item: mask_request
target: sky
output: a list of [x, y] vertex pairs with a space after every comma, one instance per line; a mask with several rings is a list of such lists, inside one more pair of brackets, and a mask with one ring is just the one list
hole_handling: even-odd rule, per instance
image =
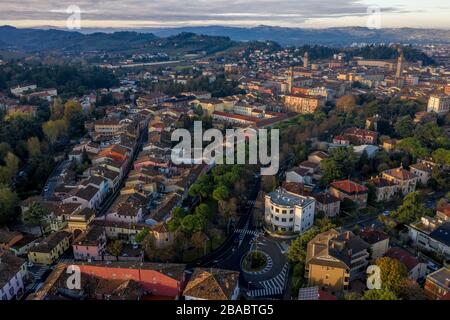
[[67, 19], [73, 14], [65, 12], [71, 6], [77, 6], [80, 10], [80, 28], [130, 28], [195, 26], [210, 25], [249, 26], [265, 25], [289, 27], [317, 28], [373, 25], [374, 21], [381, 28], [401, 27], [434, 28], [450, 29], [450, 0], [295, 0], [83, 0], [79, 1], [55, 0], [0, 0], [0, 25], [12, 25], [18, 27], [31, 27], [44, 26], [67, 27]]

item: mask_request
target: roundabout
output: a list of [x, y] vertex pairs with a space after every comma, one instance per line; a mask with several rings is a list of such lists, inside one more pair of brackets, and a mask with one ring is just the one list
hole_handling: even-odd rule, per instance
[[249, 252], [243, 258], [241, 264], [241, 270], [248, 274], [255, 275], [263, 274], [267, 272], [272, 268], [273, 262], [271, 257], [266, 253], [262, 251], [258, 251], [254, 250]]

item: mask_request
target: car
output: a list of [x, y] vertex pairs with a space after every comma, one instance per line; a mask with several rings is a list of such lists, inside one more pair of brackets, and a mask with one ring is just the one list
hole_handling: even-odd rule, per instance
[[434, 264], [434, 263], [430, 261], [428, 262], [427, 263], [427, 268], [431, 271], [433, 272], [438, 270], [440, 268]]
[[33, 262], [29, 261], [28, 260], [27, 267], [29, 267], [30, 268], [34, 266]]
[[384, 211], [382, 214], [385, 216], [389, 216], [390, 215], [390, 211], [388, 210]]

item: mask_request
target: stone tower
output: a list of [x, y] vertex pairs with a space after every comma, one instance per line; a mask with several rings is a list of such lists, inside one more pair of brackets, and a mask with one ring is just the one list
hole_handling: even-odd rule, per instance
[[400, 48], [399, 51], [400, 54], [397, 61], [396, 77], [399, 78], [402, 76], [403, 67], [404, 59], [404, 55], [402, 50]]
[[288, 86], [288, 92], [289, 94], [293, 92], [292, 91], [294, 80], [294, 74], [293, 67], [290, 67], [287, 74], [288, 78], [287, 80]]
[[304, 68], [308, 68], [309, 64], [309, 55], [307, 51], [304, 54], [303, 62], [303, 66]]

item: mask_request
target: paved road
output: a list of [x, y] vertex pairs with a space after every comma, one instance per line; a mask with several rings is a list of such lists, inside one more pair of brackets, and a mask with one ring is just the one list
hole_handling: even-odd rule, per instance
[[46, 183], [43, 192], [42, 190], [42, 195], [45, 200], [47, 200], [52, 197], [55, 189], [57, 185], [57, 180], [61, 173], [65, 171], [71, 165], [71, 161], [67, 159], [68, 160], [64, 160], [57, 165], [51, 174]]
[[111, 206], [120, 194], [120, 192], [124, 185], [129, 173], [133, 167], [133, 165], [138, 156], [141, 151], [143, 146], [147, 141], [148, 136], [147, 131], [148, 133], [148, 127], [145, 127], [141, 132], [138, 142], [131, 160], [126, 170], [121, 182], [119, 186], [114, 193], [110, 194], [104, 201], [101, 207], [98, 211], [96, 215], [99, 217], [104, 216], [108, 211]]

